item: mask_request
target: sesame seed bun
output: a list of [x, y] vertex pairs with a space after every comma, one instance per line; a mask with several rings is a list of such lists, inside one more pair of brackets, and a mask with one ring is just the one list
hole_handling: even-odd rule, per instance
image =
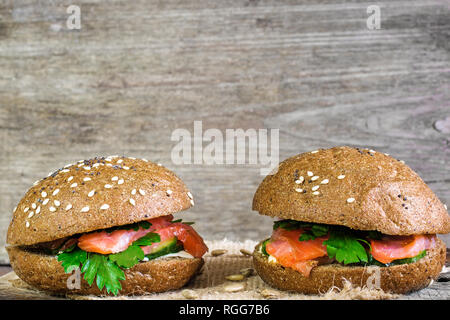
[[[142, 262], [129, 269], [124, 269], [126, 281], [121, 281], [122, 288], [119, 292], [119, 295], [139, 295], [156, 292], [162, 292], [177, 289], [183, 286], [199, 271], [203, 264], [203, 259], [199, 258], [188, 258], [172, 257], [170, 258], [162, 258], [146, 262]], [[80, 278], [80, 289], [68, 289], [68, 280], [71, 274], [66, 274], [60, 262], [53, 256], [31, 251], [18, 247], [7, 246], [7, 249], [10, 259], [11, 264], [18, 277], [37, 289], [47, 291], [56, 294], [107, 295], [106, 288], [100, 291], [95, 284], [91, 286], [84, 280], [82, 274]]]
[[253, 208], [261, 214], [279, 218], [310, 222], [345, 226], [359, 230], [377, 230], [384, 234], [399, 235], [450, 233], [450, 218], [444, 205], [418, 175], [404, 163], [385, 154], [371, 150], [346, 147], [336, 147], [330, 149], [314, 151], [294, 156], [280, 163], [278, 172], [265, 178], [254, 195]]
[[193, 205], [192, 196], [183, 182], [171, 171], [162, 166], [143, 159], [110, 156], [105, 158], [96, 158], [69, 165], [52, 173], [48, 177], [36, 182], [20, 201], [14, 212], [7, 234], [7, 244], [12, 245], [31, 245], [63, 238], [72, 235], [141, 221], [178, 212], [187, 209]]
[[446, 250], [445, 243], [438, 238], [435, 246], [427, 251], [427, 255], [423, 258], [414, 263], [404, 264], [387, 267], [369, 266], [371, 267], [355, 266], [345, 266], [338, 264], [333, 264], [321, 265], [314, 267], [307, 278], [300, 273], [290, 268], [286, 268], [276, 262], [269, 262], [267, 257], [260, 252], [261, 242], [257, 245], [253, 254], [253, 263], [256, 271], [263, 280], [270, 285], [281, 290], [292, 291], [307, 294], [315, 294], [324, 293], [333, 288], [343, 289], [345, 281], [350, 281], [354, 287], [367, 287], [369, 283], [376, 287], [378, 284], [373, 280], [377, 275], [377, 271], [379, 276], [379, 286], [383, 291], [392, 293], [403, 294], [413, 291], [419, 290], [429, 285], [431, 281], [436, 279], [439, 275], [445, 263], [446, 255]]

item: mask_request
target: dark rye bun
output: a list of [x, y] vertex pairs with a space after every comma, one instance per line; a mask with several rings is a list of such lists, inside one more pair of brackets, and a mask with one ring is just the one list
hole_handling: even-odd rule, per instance
[[54, 240], [77, 234], [141, 221], [178, 212], [187, 209], [193, 205], [192, 195], [182, 181], [171, 171], [160, 165], [151, 162], [145, 159], [138, 159], [126, 157], [111, 156], [81, 161], [58, 170], [42, 180], [35, 182], [34, 186], [28, 191], [19, 203], [14, 212], [7, 234], [7, 244], [12, 245], [30, 245]]
[[[181, 288], [199, 271], [203, 264], [203, 259], [199, 258], [186, 258], [173, 257], [169, 258], [163, 258], [146, 262], [142, 262], [129, 269], [124, 269], [126, 281], [121, 281], [122, 288], [119, 292], [120, 295], [138, 295], [156, 292], [162, 292]], [[55, 256], [47, 255], [34, 252], [17, 247], [8, 246], [7, 249], [12, 267], [17, 275], [23, 280], [37, 289], [48, 291], [54, 294], [107, 295], [106, 288], [100, 291], [95, 284], [91, 286], [80, 275], [80, 289], [69, 289], [67, 281], [71, 274], [66, 274], [60, 262], [58, 262]]]
[[309, 277], [305, 277], [300, 273], [290, 268], [286, 268], [278, 263], [269, 262], [267, 257], [260, 252], [261, 242], [257, 245], [253, 254], [253, 261], [255, 269], [261, 278], [270, 285], [281, 290], [292, 291], [307, 294], [323, 294], [333, 287], [343, 289], [345, 281], [350, 281], [353, 287], [367, 287], [368, 282], [377, 288], [377, 283], [373, 280], [378, 271], [379, 278], [379, 287], [385, 292], [404, 294], [413, 291], [419, 290], [429, 285], [431, 281], [436, 279], [440, 273], [445, 263], [446, 255], [446, 248], [445, 244], [442, 240], [437, 239], [435, 246], [428, 251], [425, 257], [414, 263], [385, 267], [371, 266], [367, 267], [359, 266], [345, 266], [337, 264], [320, 265], [312, 269]]
[[382, 153], [371, 150], [346, 147], [337, 147], [329, 149], [314, 151], [294, 156], [280, 163], [277, 174], [266, 176], [254, 195], [253, 208], [261, 214], [279, 218], [335, 225], [341, 225], [360, 230], [377, 230], [384, 234], [398, 235], [450, 233], [450, 219], [445, 206], [417, 174], [402, 162]]

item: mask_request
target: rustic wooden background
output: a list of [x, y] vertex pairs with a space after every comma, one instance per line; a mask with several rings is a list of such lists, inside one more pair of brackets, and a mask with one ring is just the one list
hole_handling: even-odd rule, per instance
[[[330, 1], [220, 0], [108, 1], [82, 0], [72, 1], [0, 0], [0, 248], [0, 263], [7, 263], [7, 257], [3, 247], [7, 228], [14, 207], [33, 182], [55, 169], [77, 160], [102, 155], [120, 154], [151, 159], [172, 169], [191, 187], [197, 205], [185, 215], [187, 219], [196, 221], [198, 231], [207, 239], [261, 239], [270, 233], [271, 219], [259, 216], [251, 210], [252, 195], [260, 181], [259, 166], [174, 165], [169, 158], [174, 144], [170, 139], [172, 131], [177, 128], [193, 129], [193, 120], [202, 120], [205, 128], [280, 128], [280, 159], [308, 150], [339, 145], [363, 146], [385, 152], [403, 160], [419, 173], [444, 202], [450, 203], [450, 7], [448, 1]], [[68, 30], [66, 9], [72, 3], [81, 7], [81, 30]], [[381, 6], [381, 30], [367, 30], [367, 7], [373, 4]]]

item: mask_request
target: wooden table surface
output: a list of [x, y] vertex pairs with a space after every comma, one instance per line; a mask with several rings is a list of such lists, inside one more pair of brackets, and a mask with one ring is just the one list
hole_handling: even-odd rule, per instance
[[270, 233], [272, 220], [250, 211], [252, 196], [263, 177], [259, 173], [260, 166], [239, 165], [175, 165], [171, 160], [171, 151], [176, 142], [170, 140], [173, 129], [184, 128], [192, 132], [194, 120], [203, 121], [203, 129], [216, 128], [224, 132], [225, 128], [280, 128], [280, 160], [302, 152], [338, 145], [362, 146], [388, 153], [404, 161], [419, 173], [443, 202], [450, 203], [450, 8], [447, 1], [430, 0], [402, 1], [376, 1], [381, 9], [381, 30], [368, 30], [366, 24], [368, 2], [323, 0], [285, 1], [268, 0], [108, 1], [80, 0], [81, 30], [67, 30], [67, 1], [0, 0], [0, 184], [0, 264], [9, 262], [4, 248], [5, 234], [15, 206], [34, 181], [71, 162], [96, 156], [116, 154], [147, 158], [173, 169], [189, 186], [196, 199], [196, 206], [186, 214], [186, 219], [196, 221], [197, 230], [207, 239], [261, 239]]

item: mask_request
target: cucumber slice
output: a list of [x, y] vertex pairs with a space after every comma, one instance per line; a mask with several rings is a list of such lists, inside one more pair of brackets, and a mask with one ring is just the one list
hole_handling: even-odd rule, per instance
[[155, 248], [152, 252], [146, 255], [146, 257], [150, 260], [166, 255], [172, 253], [179, 252], [179, 251], [183, 250], [183, 246], [180, 244], [178, 244], [178, 241], [176, 237], [167, 240], [160, 243], [160, 245]]

